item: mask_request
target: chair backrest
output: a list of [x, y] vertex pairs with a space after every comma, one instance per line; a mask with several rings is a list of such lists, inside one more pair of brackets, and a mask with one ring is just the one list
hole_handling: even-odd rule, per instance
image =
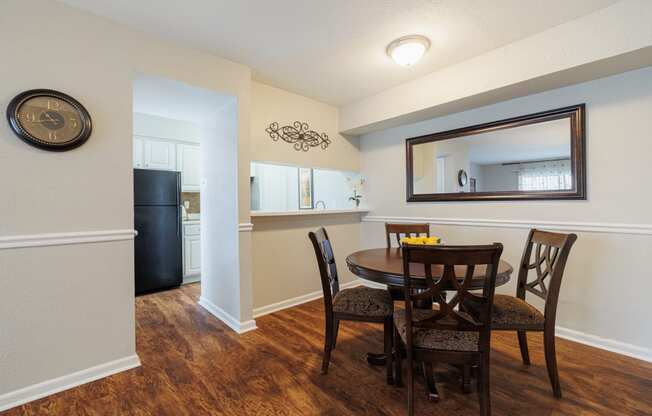
[[[554, 322], [562, 278], [570, 250], [577, 239], [577, 234], [555, 233], [532, 229], [529, 234], [520, 264], [516, 294], [518, 298], [525, 299], [527, 291], [545, 300], [545, 320]], [[527, 281], [531, 270], [535, 270], [535, 280]]]
[[430, 238], [430, 228], [428, 223], [416, 224], [407, 224], [385, 223], [387, 248], [391, 248], [392, 236], [395, 236], [398, 246], [401, 247], [401, 243], [400, 241], [402, 237], [417, 237], [423, 234]]
[[309, 239], [311, 240], [315, 253], [320, 274], [326, 310], [329, 313], [332, 309], [332, 299], [339, 291], [339, 281], [334, 254], [332, 246], [325, 227], [321, 227], [313, 232], [309, 232]]
[[[438, 246], [406, 245], [402, 247], [404, 275], [404, 288], [408, 344], [411, 345], [412, 328], [424, 328], [461, 331], [476, 331], [480, 333], [478, 351], [485, 351], [489, 348], [491, 316], [498, 267], [503, 248], [502, 244], [495, 243], [491, 245], [467, 246]], [[415, 300], [433, 299], [438, 307], [428, 319], [412, 320], [412, 305]], [[482, 294], [471, 292], [473, 276], [484, 267], [484, 279]], [[418, 270], [423, 270], [427, 289], [421, 291], [415, 283], [416, 277], [411, 277], [410, 264]], [[454, 291], [454, 295], [449, 301], [445, 295], [444, 291]], [[437, 274], [433, 278], [433, 271]]]

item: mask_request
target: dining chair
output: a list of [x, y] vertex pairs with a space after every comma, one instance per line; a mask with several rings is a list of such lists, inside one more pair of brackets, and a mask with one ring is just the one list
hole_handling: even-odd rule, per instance
[[340, 321], [356, 321], [376, 323], [382, 323], [384, 327], [384, 352], [386, 357], [387, 379], [388, 384], [393, 384], [392, 372], [393, 368], [392, 350], [393, 346], [393, 302], [388, 291], [384, 289], [371, 288], [362, 286], [340, 290], [338, 274], [332, 245], [325, 227], [308, 234], [314, 248], [321, 279], [325, 311], [325, 342], [321, 374], [327, 374], [331, 355], [331, 350], [335, 348]]
[[[561, 389], [556, 358], [555, 341], [555, 325], [557, 308], [561, 284], [566, 264], [571, 248], [577, 239], [577, 234], [569, 234], [555, 233], [532, 229], [529, 233], [520, 264], [517, 285], [516, 296], [502, 295], [495, 296], [492, 318], [492, 330], [505, 331], [516, 331], [519, 343], [522, 358], [524, 365], [530, 365], [530, 361], [526, 333], [530, 331], [543, 332], [546, 365], [554, 396], [561, 399]], [[527, 291], [539, 297], [545, 302], [543, 313], [526, 301]], [[533, 280], [528, 281], [529, 274], [533, 269], [536, 275]]]
[[387, 244], [387, 248], [392, 248], [392, 237], [395, 237], [398, 247], [402, 246], [400, 241], [402, 237], [417, 237], [423, 234], [430, 238], [430, 227], [428, 223], [405, 224], [393, 223], [385, 223], [386, 238]]
[[[417, 237], [424, 234], [428, 237], [430, 237], [430, 227], [428, 223], [405, 224], [395, 223], [385, 223], [386, 239], [388, 249], [392, 247], [392, 240], [394, 238], [399, 248], [401, 247], [401, 237]], [[404, 300], [403, 292], [402, 288], [389, 286], [388, 289], [393, 300], [398, 301]]]
[[[405, 309], [394, 312], [396, 356], [396, 383], [401, 385], [402, 361], [403, 354], [407, 356], [408, 382], [408, 416], [414, 415], [414, 384], [413, 361], [432, 364], [442, 362], [458, 365], [472, 365], [478, 368], [478, 391], [481, 416], [490, 415], [489, 360], [490, 356], [491, 314], [499, 262], [503, 247], [499, 242], [491, 245], [473, 246], [430, 246], [402, 245]], [[475, 270], [482, 267], [485, 272], [482, 294], [477, 294], [470, 291]], [[420, 270], [424, 270], [426, 290], [420, 290], [415, 283], [419, 278], [411, 278], [410, 267], [416, 267]], [[424, 298], [436, 300], [433, 310], [413, 308], [413, 302]], [[455, 293], [449, 301], [440, 295], [445, 288]], [[433, 278], [433, 269], [438, 269], [437, 277]], [[475, 308], [468, 308], [467, 304], [472, 304]]]

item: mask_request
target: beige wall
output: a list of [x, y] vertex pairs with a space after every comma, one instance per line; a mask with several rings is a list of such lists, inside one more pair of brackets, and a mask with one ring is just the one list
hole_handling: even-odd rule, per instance
[[[649, 190], [652, 123], [652, 67], [426, 121], [371, 134], [361, 137], [361, 170], [368, 180], [367, 187], [368, 201], [377, 220], [387, 217], [454, 219], [466, 224], [491, 219], [531, 223], [552, 222], [593, 223], [598, 227], [605, 224], [627, 224], [644, 225], [643, 232], [652, 230], [650, 212], [652, 200]], [[584, 102], [587, 106], [587, 147], [588, 201], [558, 201], [405, 203], [405, 138], [576, 104]], [[649, 258], [652, 251], [652, 235], [634, 235], [617, 229], [610, 232], [578, 232], [579, 239], [571, 254], [562, 290], [558, 315], [558, 325], [590, 335], [622, 342], [639, 349], [652, 360], [652, 327], [640, 325], [639, 317], [648, 315], [649, 300], [648, 295], [652, 290], [649, 268]], [[498, 241], [505, 243], [504, 258], [517, 265], [528, 229], [518, 225], [497, 225], [490, 228], [470, 224], [466, 226], [447, 226], [433, 225], [433, 231], [451, 243], [484, 243]], [[363, 222], [363, 246], [377, 246], [383, 243], [381, 222]], [[515, 293], [514, 281], [498, 290], [503, 293]]]
[[348, 269], [345, 262], [346, 256], [360, 248], [360, 214], [338, 214], [336, 215], [327, 215], [292, 217], [262, 217], [254, 219], [253, 240], [253, 279], [254, 313], [259, 312], [260, 308], [322, 290], [314, 251], [307, 234], [321, 226], [326, 227], [333, 244], [341, 284], [350, 282], [356, 278]]
[[[0, 101], [5, 107], [11, 98], [22, 91], [34, 88], [51, 88], [71, 94], [86, 106], [93, 120], [93, 134], [85, 145], [72, 151], [60, 153], [45, 152], [26, 145], [11, 132], [6, 122], [0, 123], [0, 188], [4, 191], [0, 204], [0, 240], [40, 234], [133, 229], [132, 140], [132, 79], [138, 72], [162, 76], [237, 97], [239, 178], [244, 190], [239, 193], [240, 222], [248, 222], [249, 130], [250, 70], [246, 67], [212, 56], [162, 42], [102, 19], [55, 2], [43, 0], [29, 1], [5, 0], [0, 15], [0, 34], [6, 41], [0, 73]], [[135, 351], [133, 275], [133, 241], [94, 243], [51, 247], [0, 249], [0, 389], [0, 407], [17, 396], [10, 395], [14, 390], [132, 355]], [[247, 251], [241, 258], [241, 290], [251, 290], [248, 276], [250, 256]], [[250, 308], [250, 293], [240, 302]], [[249, 249], [246, 236], [240, 243], [242, 248]]]
[[[337, 169], [355, 171], [359, 171], [358, 143], [357, 139], [348, 139], [338, 133], [338, 109], [327, 104], [257, 82], [252, 82], [251, 123], [251, 159], [258, 161], [275, 162], [305, 166]], [[281, 126], [291, 124], [295, 121], [307, 122], [310, 128], [320, 133], [326, 133], [332, 142], [327, 149], [313, 148], [306, 152], [294, 150], [292, 145], [281, 140], [274, 142], [264, 130], [273, 122], [277, 122]]]
[[[318, 270], [314, 253], [308, 239], [308, 232], [322, 226], [326, 226], [333, 241], [341, 282], [353, 281], [354, 277], [347, 269], [344, 260], [347, 255], [358, 249], [360, 236], [360, 219], [358, 214], [299, 217], [253, 218], [252, 248], [253, 286], [253, 298], [254, 310], [321, 290]], [[314, 167], [359, 171], [359, 154], [356, 138], [351, 141], [338, 134], [338, 111], [335, 107], [269, 86], [253, 82], [252, 87], [252, 111], [251, 158], [255, 160]], [[295, 151], [291, 145], [282, 141], [274, 142], [264, 130], [273, 121], [284, 124], [300, 121], [308, 122], [311, 129], [328, 134], [333, 143], [327, 149], [313, 148], [307, 152]]]

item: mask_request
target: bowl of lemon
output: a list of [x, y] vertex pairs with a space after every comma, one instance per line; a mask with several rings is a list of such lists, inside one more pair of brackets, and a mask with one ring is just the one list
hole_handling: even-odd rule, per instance
[[401, 244], [414, 245], [437, 245], [441, 243], [441, 238], [434, 236], [430, 237], [405, 237], [400, 240]]

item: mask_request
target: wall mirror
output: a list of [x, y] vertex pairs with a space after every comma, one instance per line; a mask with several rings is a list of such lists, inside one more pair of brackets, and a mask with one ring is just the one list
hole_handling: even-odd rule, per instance
[[412, 138], [406, 140], [407, 202], [432, 201], [489, 200], [542, 199], [586, 199], [585, 184], [584, 116], [585, 104], [574, 106]]

